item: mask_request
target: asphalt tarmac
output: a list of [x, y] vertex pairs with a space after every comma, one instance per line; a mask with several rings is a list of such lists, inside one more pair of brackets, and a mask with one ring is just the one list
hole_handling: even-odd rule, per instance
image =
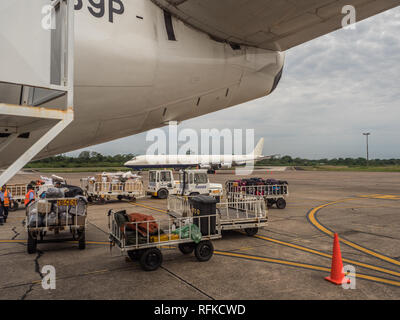
[[[111, 250], [108, 241], [108, 223], [106, 214], [109, 209], [125, 209], [129, 212], [139, 212], [166, 219], [166, 200], [148, 198], [139, 200], [135, 203], [114, 201], [103, 205], [89, 205], [88, 212], [87, 244], [86, 250], [80, 251], [76, 242], [38, 243], [38, 253], [31, 255], [27, 254], [26, 242], [27, 234], [22, 224], [26, 211], [20, 210], [10, 213], [7, 223], [0, 229], [0, 299], [245, 299], [400, 299], [400, 173], [317, 172], [299, 171], [272, 171], [267, 168], [254, 172], [252, 176], [285, 180], [289, 181], [290, 193], [285, 210], [271, 208], [268, 213], [270, 223], [255, 236], [250, 237], [241, 232], [233, 231], [224, 233], [222, 240], [214, 240], [215, 254], [209, 262], [199, 263], [193, 255], [183, 256], [177, 248], [171, 247], [162, 249], [164, 259], [162, 267], [154, 272], [144, 272], [137, 262], [130, 261], [115, 248]], [[346, 289], [323, 280], [330, 272], [333, 237], [334, 232], [339, 234], [343, 263], [353, 268], [356, 277], [352, 279], [353, 289]], [[42, 286], [43, 268], [47, 265], [54, 266], [56, 271], [56, 289], [45, 290]], [[232, 171], [221, 171], [210, 177], [211, 182], [222, 183], [234, 177]], [[11, 182], [28, 182], [39, 177], [38, 173], [18, 174]], [[64, 174], [69, 184], [79, 184], [79, 179], [91, 174]], [[49, 235], [47, 239], [56, 239], [69, 236], [68, 232], [63, 232], [59, 236]], [[142, 176], [146, 183], [147, 172]]]

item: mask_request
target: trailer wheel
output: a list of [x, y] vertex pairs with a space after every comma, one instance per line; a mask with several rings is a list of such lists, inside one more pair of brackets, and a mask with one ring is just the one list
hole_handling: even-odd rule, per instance
[[178, 247], [182, 254], [183, 253], [185, 255], [191, 254], [194, 250], [195, 248], [193, 244], [191, 243], [181, 243], [183, 244], [179, 244]]
[[278, 209], [285, 209], [286, 205], [286, 203], [285, 199], [281, 198], [280, 198], [276, 201], [276, 205]]
[[140, 260], [141, 257], [143, 253], [143, 250], [131, 250], [127, 252], [128, 256], [131, 260], [132, 261], [136, 261]]
[[78, 244], [79, 250], [84, 250], [86, 247], [85, 233], [85, 229], [84, 229], [80, 231], [78, 231]]
[[212, 242], [208, 240], [204, 241], [201, 241], [195, 248], [195, 255], [198, 261], [203, 262], [205, 262], [211, 259], [212, 255], [213, 255], [214, 249]]
[[142, 254], [140, 258], [140, 264], [143, 270], [148, 271], [154, 271], [158, 269], [161, 266], [163, 259], [161, 251], [157, 248], [151, 248], [146, 250], [142, 253]]
[[256, 235], [258, 232], [258, 228], [256, 227], [254, 228], [246, 228], [245, 231], [247, 235], [251, 237], [252, 236]]
[[19, 205], [18, 202], [15, 201], [11, 201], [9, 209], [9, 211], [13, 212], [17, 210], [18, 210]]
[[164, 189], [160, 189], [157, 193], [158, 198], [161, 199], [166, 199], [168, 196], [168, 190]]
[[268, 208], [271, 208], [275, 202], [273, 199], [266, 199], [266, 204]]
[[36, 253], [37, 249], [37, 239], [33, 237], [31, 233], [28, 231], [27, 249], [28, 254], [32, 254]]

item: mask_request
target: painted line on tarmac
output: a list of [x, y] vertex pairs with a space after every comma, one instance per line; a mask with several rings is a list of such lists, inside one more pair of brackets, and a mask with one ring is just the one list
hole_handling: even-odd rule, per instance
[[[330, 273], [330, 268], [325, 267], [316, 265], [292, 261], [252, 255], [231, 252], [225, 251], [215, 250], [214, 253], [219, 256], [223, 256], [227, 257], [244, 259], [245, 260], [263, 262], [276, 264], [288, 266], [298, 268], [310, 270], [323, 272]], [[388, 279], [362, 274], [357, 273], [354, 277], [374, 282], [386, 284], [395, 286], [400, 288], [400, 282]], [[76, 277], [83, 276], [101, 274], [107, 273], [120, 270], [124, 271], [132, 268], [129, 267], [122, 267], [124, 268], [113, 269], [109, 269], [97, 270], [76, 275], [72, 276], [62, 277], [58, 278], [58, 280], [63, 280]], [[37, 280], [32, 282], [32, 284], [38, 284], [42, 282], [42, 280]], [[354, 276], [354, 274], [349, 274], [349, 276]]]
[[[332, 257], [331, 255], [314, 249], [291, 243], [259, 235], [255, 235], [254, 237], [260, 239], [270, 242], [289, 247], [302, 251], [321, 256], [327, 258], [331, 259]], [[395, 276], [400, 277], [400, 272], [365, 263], [345, 258], [342, 258], [343, 262], [345, 262], [362, 267]]]
[[165, 210], [153, 207], [147, 206], [148, 205], [139, 204], [131, 202], [129, 203], [132, 205], [141, 207], [155, 211], [161, 212], [162, 213], [167, 214], [169, 213]]
[[[360, 200], [360, 198], [348, 198], [350, 199], [345, 199], [327, 203], [314, 208], [310, 210], [307, 214], [307, 218], [310, 223], [317, 229], [322, 232], [332, 237], [334, 236], [334, 232], [318, 221], [317, 215], [321, 210], [327, 207], [338, 203], [342, 203], [347, 201]], [[400, 261], [394, 259], [381, 253], [377, 252], [373, 250], [359, 245], [340, 236], [340, 242], [341, 242], [357, 250], [367, 254], [375, 257], [379, 259], [395, 265], [400, 266]]]
[[[331, 259], [332, 256], [323, 252], [313, 249], [279, 240], [258, 235], [253, 237], [257, 238], [275, 243], [293, 248], [299, 250], [313, 254], [325, 257]], [[362, 267], [383, 273], [388, 274], [395, 276], [400, 277], [400, 272], [373, 265], [367, 264], [362, 262], [349, 259], [343, 259], [343, 261]], [[330, 203], [340, 203], [344, 201], [336, 201]], [[162, 211], [165, 213], [167, 212], [165, 210], [157, 209], [157, 211]], [[156, 209], [149, 206], [145, 206], [149, 209]], [[354, 198], [352, 199], [347, 199], [348, 200], [358, 200], [358, 198]], [[326, 206], [328, 205], [326, 204], [319, 207]], [[333, 232], [331, 234], [333, 237]]]
[[[303, 263], [296, 262], [288, 260], [284, 260], [266, 257], [256, 256], [223, 251], [216, 250], [214, 253], [221, 256], [233, 257], [234, 258], [239, 258], [252, 261], [257, 261], [277, 264], [317, 271], [326, 272], [330, 273], [330, 268], [325, 267], [321, 266]], [[362, 274], [357, 273], [355, 276], [358, 278], [375, 282], [387, 284], [395, 286], [400, 288], [400, 282], [384, 278], [381, 278], [373, 276]], [[349, 274], [350, 276], [354, 276], [354, 274]]]
[[[86, 244], [97, 245], [108, 245], [111, 243], [107, 241], [86, 241]], [[26, 240], [9, 240], [5, 239], [7, 240], [0, 240], [0, 243], [25, 243], [28, 241]], [[79, 242], [77, 241], [66, 241], [63, 243], [71, 243], [76, 244]]]

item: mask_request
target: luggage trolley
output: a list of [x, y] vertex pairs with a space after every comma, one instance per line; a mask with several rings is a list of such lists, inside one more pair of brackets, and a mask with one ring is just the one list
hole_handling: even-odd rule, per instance
[[[86, 199], [82, 197], [76, 198], [65, 198], [45, 199], [37, 200], [28, 205], [26, 212], [25, 228], [28, 234], [27, 246], [27, 250], [30, 255], [37, 251], [37, 243], [43, 243], [69, 241], [78, 241], [80, 250], [84, 250], [86, 246], [85, 234], [87, 219], [87, 204]], [[58, 235], [62, 231], [68, 229], [72, 235], [72, 238], [53, 239], [45, 240], [44, 239], [48, 232], [54, 231], [54, 235]]]
[[109, 236], [111, 248], [116, 246], [120, 249], [121, 253], [126, 253], [132, 261], [138, 261], [144, 271], [153, 271], [159, 268], [162, 264], [163, 258], [160, 248], [172, 245], [178, 245], [179, 250], [186, 255], [194, 252], [198, 261], [203, 262], [207, 261], [212, 257], [214, 250], [211, 240], [213, 240], [221, 238], [219, 219], [218, 215], [199, 216], [188, 218], [176, 218], [170, 217], [166, 219], [158, 219], [143, 221], [130, 222], [125, 210], [119, 211], [109, 210], [108, 214], [109, 222]]
[[[12, 211], [16, 211], [20, 207], [24, 205], [25, 196], [27, 192], [27, 188], [28, 184], [7, 184], [7, 188], [11, 193], [12, 197], [12, 201], [11, 201], [9, 210]], [[34, 186], [35, 193], [37, 193], [39, 189], [40, 186]]]
[[240, 183], [236, 181], [226, 181], [226, 195], [229, 202], [232, 195], [239, 194], [253, 196], [264, 199], [266, 203], [269, 208], [275, 204], [278, 209], [286, 209], [286, 200], [289, 195], [289, 188], [287, 184], [280, 184], [240, 185]]
[[[267, 213], [268, 211], [264, 200], [258, 197], [238, 193], [236, 194], [231, 194], [230, 199], [226, 202], [216, 203], [216, 211], [218, 215], [222, 231], [227, 230], [244, 230], [248, 236], [252, 236], [256, 234], [260, 228], [267, 226], [268, 220]], [[168, 211], [171, 216], [190, 217], [193, 211], [193, 205], [190, 200], [191, 197], [181, 196], [168, 196]]]
[[142, 180], [138, 180], [130, 182], [120, 182], [116, 183], [112, 182], [94, 182], [87, 178], [81, 178], [81, 187], [84, 191], [87, 197], [89, 202], [96, 202], [102, 204], [111, 199], [111, 197], [117, 198], [120, 201], [127, 199], [131, 201], [135, 201], [137, 199], [146, 197]]

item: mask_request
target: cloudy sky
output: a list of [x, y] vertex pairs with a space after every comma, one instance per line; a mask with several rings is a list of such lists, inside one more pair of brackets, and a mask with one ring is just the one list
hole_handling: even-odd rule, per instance
[[[265, 137], [264, 154], [277, 154], [303, 157], [314, 159], [325, 158], [365, 156], [365, 139], [361, 132], [371, 132], [370, 143], [370, 157], [375, 158], [400, 158], [400, 7], [366, 20], [357, 24], [356, 30], [340, 30], [287, 51], [284, 75], [277, 89], [272, 95], [237, 106], [184, 122], [180, 125], [178, 129], [189, 128], [225, 128], [228, 120], [229, 128], [255, 128], [256, 139]], [[143, 154], [151, 143], [146, 141], [146, 132], [138, 135], [95, 146], [89, 149], [106, 154], [129, 153]]]

